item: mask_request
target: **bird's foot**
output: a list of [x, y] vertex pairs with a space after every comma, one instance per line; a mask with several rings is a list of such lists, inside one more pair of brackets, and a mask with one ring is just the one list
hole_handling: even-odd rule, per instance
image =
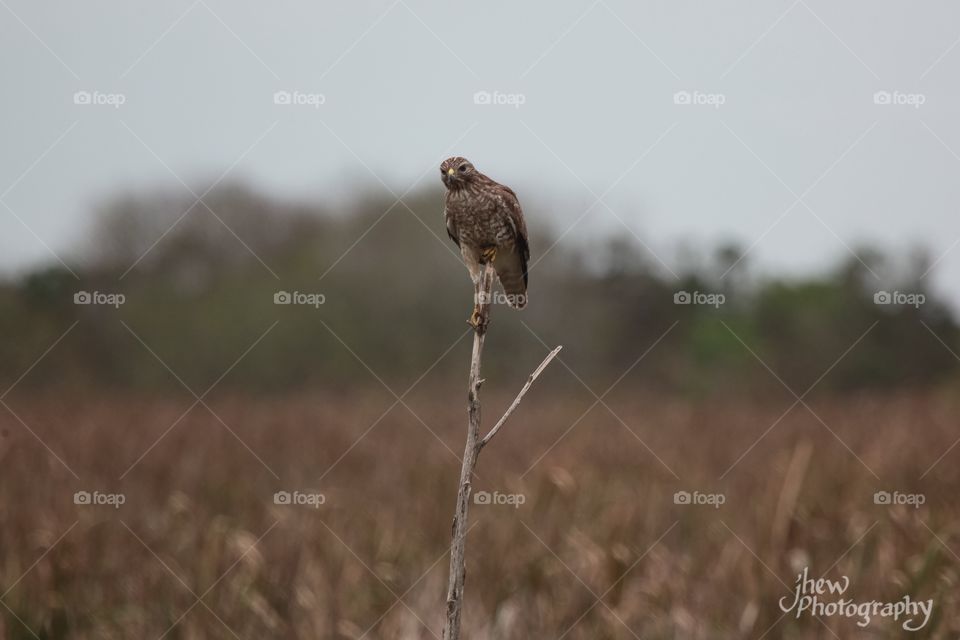
[[486, 264], [494, 261], [496, 257], [497, 253], [497, 246], [491, 246], [482, 250], [480, 254], [482, 259], [482, 263]]
[[477, 333], [482, 334], [485, 332], [486, 326], [486, 320], [479, 305], [475, 305], [471, 315], [467, 322]]

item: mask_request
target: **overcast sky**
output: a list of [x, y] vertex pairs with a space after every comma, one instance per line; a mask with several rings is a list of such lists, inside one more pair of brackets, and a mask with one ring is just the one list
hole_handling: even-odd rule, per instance
[[678, 245], [708, 246], [731, 238], [750, 248], [750, 260], [770, 273], [798, 273], [823, 268], [865, 241], [894, 250], [926, 245], [940, 261], [931, 277], [941, 291], [960, 299], [960, 223], [957, 211], [960, 163], [960, 4], [948, 2], [786, 0], [773, 2], [491, 1], [469, 3], [416, 0], [339, 2], [202, 0], [51, 2], [0, 0], [0, 72], [4, 89], [0, 181], [0, 270], [11, 271], [54, 259], [86, 236], [92, 208], [115, 191], [133, 188], [203, 189], [216, 179], [247, 180], [273, 196], [347, 199], [361, 181], [371, 181], [387, 195], [434, 183], [442, 157], [462, 154], [491, 176], [516, 188], [527, 211], [533, 235], [541, 224], [569, 231], [564, 243], [600, 231], [640, 237], [665, 270], [674, 266]]

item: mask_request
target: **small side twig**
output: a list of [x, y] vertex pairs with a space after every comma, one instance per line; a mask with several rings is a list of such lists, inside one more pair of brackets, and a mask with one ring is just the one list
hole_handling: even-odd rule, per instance
[[512, 403], [494, 427], [480, 441], [478, 445], [478, 449], [482, 449], [498, 432], [510, 416], [519, 405], [523, 397], [529, 390], [536, 379], [549, 364], [559, 353], [562, 349], [562, 345], [557, 347], [549, 353], [533, 373], [531, 373], [526, 382]]
[[479, 440], [481, 416], [479, 393], [480, 387], [484, 380], [480, 378], [480, 367], [484, 339], [489, 322], [491, 292], [495, 273], [492, 264], [486, 263], [478, 288], [479, 321], [475, 326], [475, 330], [468, 386], [468, 429], [458, 491], [456, 508], [452, 525], [452, 541], [450, 551], [450, 565], [446, 607], [446, 620], [443, 636], [444, 640], [459, 640], [466, 570], [465, 553], [469, 501], [472, 489], [471, 480], [480, 451], [499, 431], [517, 407], [536, 379], [556, 356], [562, 347], [558, 347], [552, 351], [529, 377], [512, 404], [488, 434]]

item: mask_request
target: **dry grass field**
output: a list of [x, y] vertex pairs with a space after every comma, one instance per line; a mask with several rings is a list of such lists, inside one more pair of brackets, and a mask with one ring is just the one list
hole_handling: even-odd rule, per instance
[[[878, 617], [861, 629], [854, 618], [782, 614], [777, 601], [791, 596], [798, 571], [851, 581], [846, 596], [858, 602], [934, 598], [933, 616], [912, 638], [949, 638], [960, 632], [960, 475], [955, 448], [927, 472], [955, 441], [960, 402], [950, 391], [808, 400], [795, 408], [737, 462], [794, 400], [688, 402], [614, 392], [600, 404], [581, 393], [560, 394], [534, 390], [504, 432], [483, 453], [473, 489], [495, 497], [471, 508], [465, 626], [466, 638], [884, 638], [906, 636], [899, 623]], [[324, 393], [257, 399], [224, 396], [205, 400], [180, 419], [193, 398], [23, 392], [4, 399], [13, 411], [0, 417], [0, 638], [432, 638], [441, 634], [451, 516], [464, 427], [463, 398], [442, 383], [413, 392], [397, 405], [387, 393]], [[874, 492], [923, 493], [920, 507], [875, 505]], [[723, 505], [675, 504], [677, 491], [723, 494]], [[292, 502], [321, 492], [322, 504], [275, 504], [276, 491], [301, 492]], [[487, 419], [510, 399], [492, 391], [485, 393]], [[105, 504], [75, 504], [75, 492], [86, 491]]]

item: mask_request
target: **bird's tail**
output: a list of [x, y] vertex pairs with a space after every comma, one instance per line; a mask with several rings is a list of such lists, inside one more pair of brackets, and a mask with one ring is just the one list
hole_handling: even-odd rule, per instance
[[494, 266], [500, 282], [506, 296], [506, 301], [509, 306], [516, 309], [521, 309], [527, 305], [527, 274], [526, 265], [522, 257], [511, 251], [498, 254], [494, 261]]

